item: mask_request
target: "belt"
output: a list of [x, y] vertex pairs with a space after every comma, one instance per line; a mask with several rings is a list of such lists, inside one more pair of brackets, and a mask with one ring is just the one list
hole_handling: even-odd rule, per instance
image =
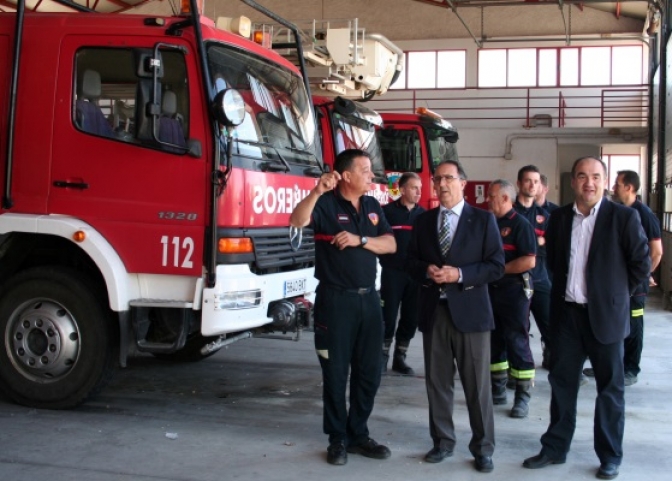
[[327, 289], [333, 290], [339, 292], [351, 294], [364, 295], [374, 291], [376, 286], [365, 287], [359, 288], [346, 288], [339, 286], [328, 284], [324, 284], [323, 287]]
[[578, 303], [569, 301], [565, 301], [565, 305], [566, 304], [569, 306], [578, 308], [583, 309], [588, 309], [588, 304], [586, 303]]

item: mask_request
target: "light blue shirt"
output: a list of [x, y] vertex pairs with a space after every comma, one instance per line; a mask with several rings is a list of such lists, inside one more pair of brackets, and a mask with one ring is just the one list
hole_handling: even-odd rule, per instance
[[[437, 224], [437, 232], [440, 232], [442, 226], [441, 223], [443, 219], [443, 212], [449, 210], [452, 212], [448, 215], [447, 220], [450, 224], [451, 240], [451, 247], [459, 221], [464, 208], [465, 203], [464, 199], [463, 199], [450, 209], [448, 209], [442, 205], [439, 206], [440, 209]], [[462, 276], [462, 272], [460, 268], [458, 268], [459, 276], [458, 283], [462, 283], [463, 279]]]

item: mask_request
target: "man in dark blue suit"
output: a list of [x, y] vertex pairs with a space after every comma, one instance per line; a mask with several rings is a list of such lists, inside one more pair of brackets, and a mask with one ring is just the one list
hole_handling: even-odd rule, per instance
[[607, 168], [600, 159], [587, 157], [576, 160], [572, 169], [572, 187], [575, 193], [575, 202], [558, 209], [552, 214], [547, 233], [547, 260], [554, 279], [551, 296], [551, 366], [549, 381], [552, 390], [549, 427], [541, 439], [542, 448], [539, 454], [525, 460], [522, 466], [532, 469], [565, 462], [576, 426], [576, 408], [582, 365], [587, 355], [594, 369], [597, 388], [594, 421], [594, 448], [601, 464], [596, 476], [601, 479], [614, 479], [618, 474], [623, 454], [622, 445], [625, 415], [623, 360], [623, 340], [629, 333], [629, 299], [639, 284], [648, 277], [650, 270], [649, 248], [637, 212], [603, 198], [607, 180]]
[[469, 448], [475, 459], [475, 468], [483, 473], [494, 470], [492, 459], [495, 444], [493, 410], [490, 386], [490, 332], [494, 327], [494, 320], [488, 293], [488, 284], [502, 277], [504, 273], [504, 254], [501, 239], [494, 216], [490, 213], [473, 207], [464, 202], [466, 175], [458, 162], [445, 160], [436, 167], [432, 182], [441, 206], [421, 214], [416, 220], [407, 254], [406, 268], [409, 274], [421, 284], [419, 328], [423, 335], [426, 382], [429, 404], [429, 425], [434, 447], [425, 455], [425, 461], [436, 463], [452, 455], [456, 440], [453, 418], [454, 392], [454, 367], [456, 363], [465, 394], [472, 432]]

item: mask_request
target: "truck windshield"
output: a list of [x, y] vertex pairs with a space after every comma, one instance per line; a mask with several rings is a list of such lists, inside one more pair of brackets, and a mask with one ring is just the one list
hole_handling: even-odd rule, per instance
[[387, 183], [385, 172], [385, 168], [380, 147], [376, 134], [376, 125], [382, 125], [382, 120], [379, 114], [359, 104], [355, 104], [357, 109], [351, 114], [343, 114], [336, 112], [332, 112], [332, 123], [334, 130], [335, 145], [337, 154], [344, 150], [353, 148], [363, 150], [369, 154], [372, 162], [372, 169], [375, 175], [374, 182], [381, 183]]
[[209, 66], [213, 84], [217, 91], [233, 88], [240, 92], [246, 104], [245, 121], [234, 130], [233, 156], [241, 162], [249, 161], [244, 165], [262, 167], [269, 162], [253, 162], [260, 160], [274, 162], [281, 166], [299, 165], [320, 166], [315, 135], [315, 122], [302, 79], [288, 70], [260, 57], [218, 44], [210, 43], [207, 50]]
[[459, 161], [456, 143], [452, 143], [447, 140], [445, 136], [446, 132], [440, 129], [434, 129], [426, 128], [426, 136], [428, 141], [431, 161], [433, 171], [440, 162], [447, 160], [452, 160]]

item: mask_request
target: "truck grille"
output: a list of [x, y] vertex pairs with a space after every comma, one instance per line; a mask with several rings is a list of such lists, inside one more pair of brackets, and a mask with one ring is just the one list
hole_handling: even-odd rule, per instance
[[279, 228], [275, 229], [248, 230], [245, 234], [253, 240], [255, 259], [253, 270], [259, 274], [286, 271], [309, 267], [314, 267], [315, 247], [313, 232], [309, 229], [304, 229], [302, 243], [298, 251], [294, 251], [291, 247], [287, 228]]

